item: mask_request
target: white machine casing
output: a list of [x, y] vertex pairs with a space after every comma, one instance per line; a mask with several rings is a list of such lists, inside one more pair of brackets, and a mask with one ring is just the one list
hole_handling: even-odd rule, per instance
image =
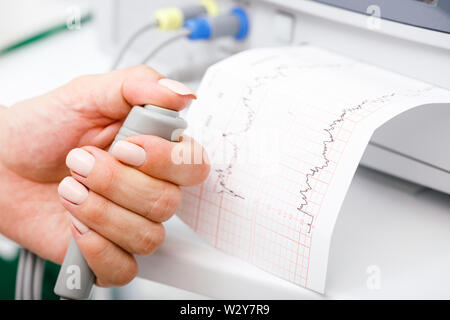
[[[266, 45], [265, 40], [271, 32], [275, 41], [291, 44], [307, 42], [374, 65], [450, 90], [450, 33], [432, 30], [383, 19], [383, 1], [370, 1], [379, 4], [380, 19], [314, 1], [302, 0], [292, 1], [272, 0], [268, 1], [254, 1], [249, 4], [255, 7], [252, 11], [253, 32], [251, 42], [252, 47]], [[361, 161], [363, 165], [436, 190], [450, 194], [450, 149], [445, 147], [445, 142], [450, 142], [450, 104], [422, 106], [400, 115], [390, 121], [375, 132]], [[413, 0], [408, 0], [415, 6], [422, 6], [425, 11], [431, 5]], [[446, 11], [446, 27], [450, 28], [450, 11]], [[268, 21], [275, 19], [275, 29]], [[290, 36], [285, 36], [290, 28]]]

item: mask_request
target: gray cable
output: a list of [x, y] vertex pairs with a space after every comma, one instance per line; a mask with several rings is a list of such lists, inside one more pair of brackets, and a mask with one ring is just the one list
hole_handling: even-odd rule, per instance
[[116, 57], [112, 65], [111, 70], [115, 70], [117, 68], [126, 52], [136, 39], [146, 32], [154, 28], [158, 27], [158, 21], [156, 20], [152, 20], [151, 22], [143, 26], [134, 32], [128, 39], [122, 47]]
[[42, 290], [45, 262], [46, 261], [38, 256], [36, 256], [36, 259], [34, 269], [32, 288], [32, 299], [35, 300], [41, 300]]
[[27, 250], [26, 253], [26, 257], [24, 267], [24, 273], [22, 289], [22, 296], [23, 300], [32, 300], [32, 281], [35, 258], [34, 254]]
[[174, 32], [174, 34], [163, 41], [159, 44], [142, 60], [142, 64], [145, 64], [151, 59], [161, 50], [166, 47], [173, 42], [181, 38], [183, 38], [189, 35], [191, 30], [187, 29], [181, 29], [179, 30]]
[[15, 300], [40, 300], [41, 298], [42, 285], [45, 265], [45, 260], [44, 260], [25, 248], [21, 248], [19, 258], [17, 274], [16, 278], [15, 295]]
[[23, 282], [24, 266], [26, 254], [26, 249], [22, 248], [20, 250], [16, 279], [15, 294], [15, 299], [18, 300], [22, 300], [23, 296], [22, 291]]

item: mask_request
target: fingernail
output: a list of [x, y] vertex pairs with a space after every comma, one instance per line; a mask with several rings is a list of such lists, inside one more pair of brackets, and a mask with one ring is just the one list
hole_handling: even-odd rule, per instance
[[194, 92], [188, 87], [182, 83], [177, 81], [165, 78], [158, 80], [159, 84], [167, 88], [177, 94], [185, 96], [188, 95], [192, 95], [196, 97]]
[[111, 151], [111, 154], [121, 161], [127, 164], [135, 166], [140, 166], [145, 163], [146, 157], [146, 153], [144, 149], [132, 143], [125, 141], [117, 141], [114, 145]]
[[69, 201], [75, 204], [80, 204], [84, 202], [88, 196], [88, 192], [87, 188], [73, 178], [71, 177], [65, 177], [61, 182], [58, 187], [58, 192], [60, 196]]
[[88, 232], [90, 229], [80, 221], [76, 218], [73, 215], [69, 214], [70, 220], [71, 218], [72, 223], [76, 229], [81, 233], [79, 234], [84, 234]]
[[66, 163], [67, 167], [78, 174], [83, 175], [81, 176], [87, 177], [92, 170], [94, 166], [95, 162], [95, 157], [88, 152], [79, 148], [77, 148], [70, 151], [66, 158]]

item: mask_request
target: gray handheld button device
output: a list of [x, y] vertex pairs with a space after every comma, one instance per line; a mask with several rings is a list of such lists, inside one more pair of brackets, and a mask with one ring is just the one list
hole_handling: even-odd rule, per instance
[[[151, 105], [145, 105], [144, 107], [138, 106], [133, 107], [115, 138], [110, 150], [110, 152], [115, 142], [136, 135], [155, 135], [170, 141], [179, 141], [180, 137], [187, 126], [187, 122], [179, 116], [179, 112]], [[72, 238], [66, 253], [65, 258], [60, 270], [54, 290], [55, 294], [65, 299], [80, 300], [89, 298], [95, 278], [86, 261], [80, 251], [74, 239]]]

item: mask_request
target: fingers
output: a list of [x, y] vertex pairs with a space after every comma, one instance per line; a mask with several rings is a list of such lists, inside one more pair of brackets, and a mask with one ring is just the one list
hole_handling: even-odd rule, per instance
[[113, 148], [114, 155], [95, 147], [88, 147], [73, 149], [66, 158], [66, 163], [73, 175], [64, 179], [59, 186], [58, 190], [63, 205], [72, 216], [74, 236], [83, 255], [98, 279], [98, 284], [102, 286], [111, 286], [122, 285], [134, 278], [137, 272], [137, 264], [132, 254], [146, 255], [155, 251], [161, 244], [166, 233], [161, 222], [165, 221], [175, 213], [181, 200], [181, 192], [178, 185], [190, 185], [200, 183], [208, 176], [209, 164], [203, 149], [193, 140], [185, 136], [181, 143], [175, 143], [153, 136], [139, 136], [130, 138], [125, 142], [116, 144], [119, 148]]
[[127, 138], [126, 141], [119, 141], [113, 147], [111, 154], [124, 163], [134, 166], [144, 173], [153, 177], [171, 182], [178, 185], [184, 186], [195, 185], [204, 181], [209, 173], [210, 167], [208, 158], [206, 153], [202, 146], [193, 139], [183, 135], [182, 142], [171, 142], [156, 136], [142, 135]]
[[[179, 187], [169, 182], [163, 181], [147, 175], [133, 168], [123, 165], [110, 154], [100, 149], [93, 147], [85, 147], [85, 148], [72, 150], [68, 155], [66, 163], [71, 170], [74, 178], [89, 189], [93, 191], [118, 205], [153, 221], [160, 222], [165, 221], [171, 217], [176, 211], [181, 200], [181, 192]], [[69, 200], [73, 202], [80, 203], [77, 197], [75, 201]]]
[[63, 196], [61, 200], [63, 205], [76, 219], [82, 223], [78, 228], [81, 231], [89, 229], [94, 231], [116, 244], [127, 252], [140, 255], [147, 255], [153, 253], [162, 243], [165, 235], [165, 231], [162, 224], [151, 221], [124, 208], [95, 193], [91, 190], [89, 191], [81, 184], [69, 176], [61, 185], [70, 184], [72, 188], [80, 189], [79, 193], [85, 196], [80, 199], [66, 199], [67, 195], [62, 190]]
[[140, 80], [138, 77], [130, 77], [123, 83], [122, 92], [125, 99], [132, 105], [141, 105], [150, 103], [151, 104], [175, 110], [180, 110], [186, 107], [192, 99], [196, 97], [193, 91], [183, 84], [179, 82], [161, 77], [157, 82], [151, 80], [147, 80], [143, 76]]
[[174, 80], [167, 79], [148, 66], [141, 65], [117, 70], [106, 74], [83, 76], [74, 80], [61, 89], [68, 92], [62, 96], [73, 96], [73, 92], [76, 92], [76, 97], [86, 99], [87, 97], [96, 108], [100, 114], [109, 118], [119, 120], [125, 118], [132, 106], [137, 105], [153, 104], [159, 106], [175, 110], [180, 110], [187, 106], [191, 100], [196, 98], [194, 92], [186, 86]]
[[94, 273], [96, 277], [96, 284], [103, 287], [122, 286], [128, 283], [137, 276], [138, 266], [134, 257], [110, 241], [106, 239], [94, 231], [89, 230], [82, 232], [72, 225], [72, 234], [80, 250], [87, 262], [90, 268]]
[[165, 235], [164, 227], [159, 223], [155, 223], [119, 206], [90, 190], [71, 177], [66, 177], [59, 186], [58, 191], [61, 197], [61, 202], [70, 214], [73, 227], [72, 233], [79, 247], [89, 266], [97, 277], [97, 284], [101, 286], [118, 286], [126, 284], [137, 275], [137, 264], [132, 254], [146, 255], [155, 251], [161, 244]]

